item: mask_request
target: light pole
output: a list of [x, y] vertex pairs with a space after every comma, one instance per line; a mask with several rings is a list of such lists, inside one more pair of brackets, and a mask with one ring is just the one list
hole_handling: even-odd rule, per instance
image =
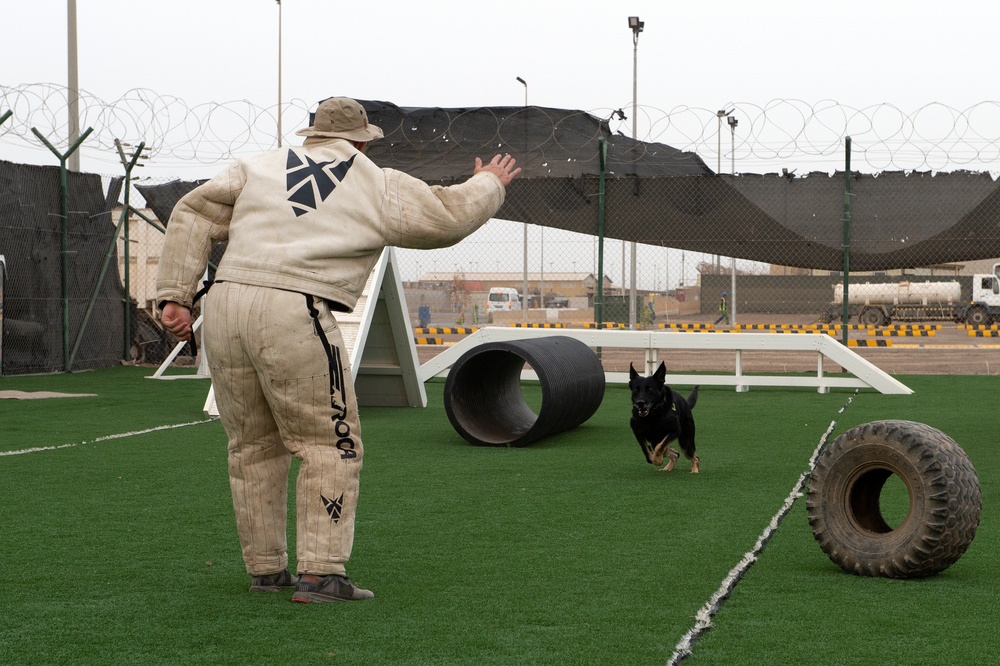
[[735, 176], [735, 130], [738, 124], [738, 119], [730, 115], [727, 120], [731, 130], [732, 143], [731, 144], [731, 174]]
[[544, 266], [544, 225], [540, 229], [540, 294], [539, 307], [543, 309], [545, 308], [544, 301], [545, 277]]
[[282, 15], [281, 0], [276, 0], [278, 5], [278, 65], [277, 88], [278, 107], [277, 110], [277, 147], [282, 148], [282, 51]]
[[[526, 221], [523, 224], [523, 291], [521, 296], [522, 306], [522, 314], [524, 319], [524, 323], [528, 323], [528, 255], [528, 225]], [[524, 106], [528, 107], [528, 89], [526, 81], [521, 77], [517, 75], [516, 80], [524, 86], [524, 93], [525, 97]], [[525, 137], [527, 138], [527, 118], [525, 118]], [[527, 140], [526, 141], [525, 150], [527, 147]]]
[[[732, 260], [731, 281], [730, 292], [732, 296], [731, 300], [730, 315], [730, 325], [736, 326], [737, 307], [736, 298], [736, 258], [734, 254]], [[738, 124], [738, 119], [729, 114], [727, 121], [730, 127], [732, 140], [731, 165], [731, 174], [735, 176], [735, 130]]]
[[637, 47], [639, 35], [644, 29], [644, 22], [640, 20], [638, 16], [631, 16], [627, 18], [629, 26], [633, 33], [633, 106], [632, 111], [633, 123], [633, 139], [637, 139]]
[[[67, 18], [68, 84], [67, 88], [68, 106], [68, 145], [74, 145], [79, 138], [80, 134], [79, 99], [77, 29], [77, 21], [76, 0], [67, 0]], [[73, 150], [68, 159], [67, 167], [69, 171], [79, 172], [81, 168], [80, 151]]]
[[[638, 141], [637, 132], [637, 47], [639, 35], [644, 29], [644, 22], [640, 20], [638, 16], [630, 16], [627, 21], [633, 34], [633, 94], [632, 117], [632, 132], [634, 140]], [[636, 329], [636, 243], [632, 240], [631, 245], [630, 288], [629, 299], [629, 323], [631, 329]]]
[[717, 111], [718, 126], [717, 135], [717, 174], [721, 173], [721, 141], [722, 119], [729, 116], [733, 113], [734, 109], [727, 112], [723, 109]]
[[[731, 115], [734, 110], [726, 111], [723, 109], [717, 111], [718, 128], [717, 129], [717, 175], [721, 174], [721, 143], [722, 119]], [[721, 257], [717, 254], [715, 258], [716, 273], [721, 274]]]

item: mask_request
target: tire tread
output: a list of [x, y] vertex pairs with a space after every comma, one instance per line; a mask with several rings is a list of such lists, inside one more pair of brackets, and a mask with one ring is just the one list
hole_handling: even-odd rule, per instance
[[[819, 456], [810, 477], [807, 499], [808, 520], [814, 536], [822, 549], [832, 561], [846, 571], [858, 575], [897, 578], [915, 578], [937, 574], [954, 564], [966, 551], [974, 538], [981, 516], [981, 492], [977, 475], [969, 458], [957, 443], [941, 431], [922, 423], [899, 420], [888, 420], [867, 423], [848, 430], [831, 443]], [[876, 455], [889, 448], [910, 463], [913, 470], [896, 470], [889, 462], [881, 461], [895, 473], [910, 471], [919, 485], [923, 504], [916, 512], [923, 518], [906, 541], [889, 553], [879, 553], [881, 536], [857, 528], [848, 518], [845, 497], [833, 496], [842, 489], [836, 480], [850, 471], [851, 459], [861, 454]]]

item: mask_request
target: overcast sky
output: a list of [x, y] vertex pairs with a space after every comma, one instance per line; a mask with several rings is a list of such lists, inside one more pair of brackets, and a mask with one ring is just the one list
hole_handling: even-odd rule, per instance
[[[844, 0], [834, 3], [782, 0], [693, 2], [580, 0], [512, 0], [490, 4], [465, 0], [354, 2], [327, 0], [285, 0], [281, 5], [282, 101], [299, 99], [307, 106], [333, 94], [387, 101], [403, 106], [521, 105], [527, 92], [529, 104], [589, 111], [631, 107], [634, 45], [626, 17], [636, 15], [646, 23], [638, 47], [638, 116], [657, 117], [681, 106], [716, 110], [742, 103], [764, 106], [773, 100], [834, 101], [857, 109], [886, 101], [907, 112], [935, 101], [959, 109], [999, 97], [991, 86], [1000, 3], [990, 0], [954, 0], [948, 3], [917, 0]], [[190, 0], [150, 1], [77, 0], [79, 88], [110, 102], [136, 87], [182, 99], [188, 105], [243, 100], [265, 108], [278, 102], [279, 5], [273, 0]], [[0, 84], [67, 83], [67, 0], [6, 2], [0, 27]], [[286, 136], [306, 122], [286, 118]], [[11, 152], [9, 140], [0, 139], [0, 158]]]

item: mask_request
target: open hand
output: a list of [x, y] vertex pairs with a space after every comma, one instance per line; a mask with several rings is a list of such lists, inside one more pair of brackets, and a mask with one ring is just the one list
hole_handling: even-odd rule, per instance
[[498, 154], [494, 156], [488, 164], [484, 164], [480, 158], [476, 156], [474, 174], [484, 171], [494, 173], [501, 181], [505, 188], [509, 185], [512, 180], [521, 172], [521, 167], [515, 168], [516, 160], [508, 154], [502, 156]]

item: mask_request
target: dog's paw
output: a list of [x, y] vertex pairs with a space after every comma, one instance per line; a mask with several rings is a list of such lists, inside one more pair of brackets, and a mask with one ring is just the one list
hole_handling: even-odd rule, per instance
[[668, 472], [672, 471], [672, 466], [673, 465], [669, 464], [658, 470], [660, 472]]

